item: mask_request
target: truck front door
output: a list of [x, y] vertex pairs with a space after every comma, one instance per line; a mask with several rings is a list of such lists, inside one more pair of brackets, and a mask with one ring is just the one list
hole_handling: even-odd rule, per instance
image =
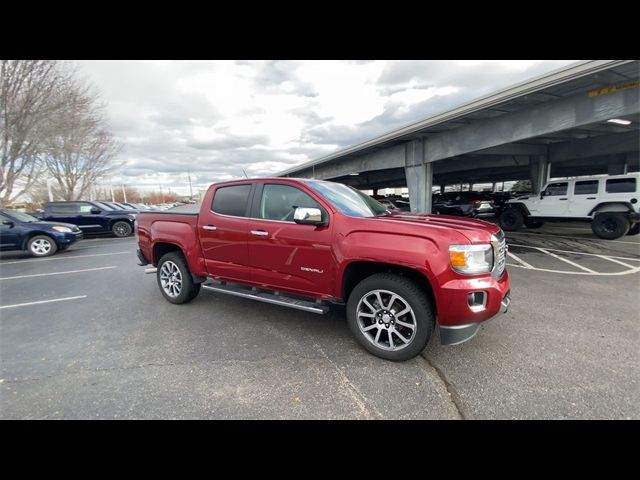
[[329, 294], [332, 283], [336, 277], [335, 268], [336, 262], [334, 258], [331, 240], [331, 225], [324, 227], [297, 224], [292, 220], [296, 207], [324, 208], [307, 193], [294, 186], [275, 183], [258, 185], [255, 193], [251, 215], [248, 239], [249, 251], [249, 260], [252, 267], [252, 281], [268, 288], [315, 296]]

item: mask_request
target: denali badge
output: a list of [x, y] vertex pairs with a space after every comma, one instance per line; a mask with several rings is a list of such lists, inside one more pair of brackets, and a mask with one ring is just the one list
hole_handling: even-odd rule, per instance
[[323, 270], [319, 269], [304, 267], [300, 267], [302, 271], [306, 271], [315, 273], [319, 273], [322, 274], [323, 272]]

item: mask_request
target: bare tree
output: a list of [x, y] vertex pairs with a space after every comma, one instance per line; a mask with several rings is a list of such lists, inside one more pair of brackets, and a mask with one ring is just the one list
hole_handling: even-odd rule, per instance
[[52, 134], [48, 136], [43, 162], [47, 172], [55, 181], [57, 195], [66, 200], [76, 200], [82, 198], [88, 193], [99, 177], [106, 175], [115, 167], [113, 160], [122, 147], [108, 130], [103, 105], [98, 102], [98, 97], [87, 87], [75, 81], [72, 87], [56, 92], [63, 100], [65, 107], [56, 113], [52, 128]]
[[53, 93], [67, 84], [71, 79], [73, 71], [63, 69], [54, 61], [19, 60], [2, 60], [0, 64], [0, 205], [11, 202], [30, 188], [40, 172], [41, 165], [40, 154], [49, 129], [52, 116], [64, 106], [62, 97]]

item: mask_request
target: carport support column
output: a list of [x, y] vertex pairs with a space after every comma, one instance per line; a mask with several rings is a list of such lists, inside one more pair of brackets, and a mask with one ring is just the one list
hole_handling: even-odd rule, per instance
[[530, 176], [533, 193], [539, 193], [547, 182], [550, 175], [550, 164], [546, 156], [530, 156]]
[[406, 149], [405, 168], [406, 181], [409, 192], [409, 199], [412, 212], [431, 213], [432, 201], [433, 167], [433, 163], [424, 163], [424, 143], [422, 139], [409, 142]]
[[607, 162], [608, 170], [608, 175], [618, 175], [627, 173], [627, 154], [623, 153], [624, 154], [618, 154], [610, 155]]

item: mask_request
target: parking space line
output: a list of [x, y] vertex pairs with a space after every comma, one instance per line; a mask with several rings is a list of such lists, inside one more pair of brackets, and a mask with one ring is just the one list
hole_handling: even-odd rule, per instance
[[66, 301], [79, 299], [86, 298], [88, 295], [82, 295], [80, 296], [68, 297], [56, 299], [47, 300], [31, 302], [24, 303], [4, 306], [0, 306], [0, 309], [14, 308], [19, 307], [41, 304], [56, 302]]
[[[624, 271], [620, 272], [596, 272], [590, 273], [586, 272], [566, 271], [547, 269], [535, 267], [531, 270], [536, 271], [564, 274], [577, 275], [586, 275], [609, 276], [618, 276], [631, 274], [640, 272], [640, 267], [635, 267], [629, 270]], [[529, 269], [523, 266], [514, 264], [507, 264], [507, 265], [518, 268]]]
[[523, 266], [527, 268], [531, 269], [534, 268], [530, 264], [523, 260], [519, 257], [511, 252], [507, 252], [507, 255], [512, 258], [518, 262]]
[[71, 259], [102, 256], [115, 255], [126, 254], [130, 254], [133, 252], [128, 251], [126, 252], [118, 252], [98, 254], [76, 255], [77, 256], [66, 255], [49, 258], [41, 259], [30, 259], [22, 260], [7, 262], [0, 262], [0, 266], [3, 265], [22, 263], [39, 262], [49, 261], [56, 260]]
[[507, 232], [507, 239], [510, 235], [517, 234], [522, 235], [526, 235], [530, 237], [537, 237], [535, 236], [544, 237], [554, 237], [567, 238], [575, 240], [585, 240], [603, 242], [609, 243], [611, 242], [628, 244], [635, 245], [640, 245], [640, 242], [630, 242], [615, 240], [607, 240], [595, 238], [579, 237], [568, 236], [564, 235], [548, 234], [517, 232]]
[[588, 268], [580, 265], [570, 260], [561, 257], [544, 249], [545, 248], [536, 247], [536, 250], [538, 250], [543, 253], [547, 254], [564, 262], [585, 271], [593, 274], [598, 273]]
[[[564, 253], [576, 254], [590, 256], [597, 256], [597, 257], [601, 256], [600, 254], [586, 253], [587, 252], [570, 251], [559, 249], [544, 247], [546, 250], [559, 252]], [[640, 258], [635, 258], [615, 256], [607, 256], [607, 258], [613, 258], [621, 260], [636, 261], [640, 262]], [[534, 246], [509, 243], [509, 246], [519, 247], [533, 249], [538, 249], [539, 247]]]
[[615, 259], [615, 258], [610, 257], [603, 255], [595, 255], [598, 257], [624, 266], [631, 269], [635, 268], [637, 268], [633, 266]]
[[24, 275], [0, 278], [0, 280], [9, 280], [25, 278], [37, 277], [44, 276], [59, 275], [84, 272], [101, 270], [112, 269], [118, 268], [115, 266], [109, 266], [105, 267], [102, 267], [86, 269], [68, 271], [60, 272], [55, 272], [38, 274]]

